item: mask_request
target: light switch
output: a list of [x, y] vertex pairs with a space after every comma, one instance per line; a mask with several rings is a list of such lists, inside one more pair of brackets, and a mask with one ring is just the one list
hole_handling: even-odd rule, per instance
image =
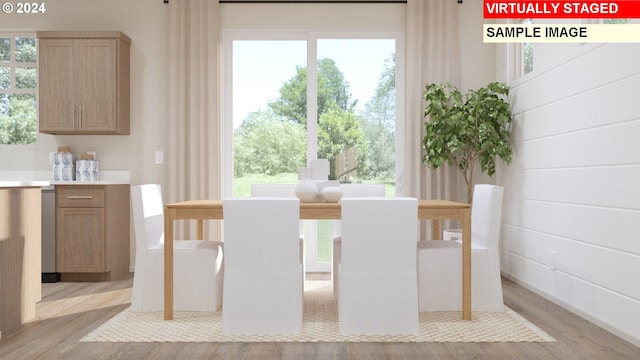
[[162, 151], [155, 151], [155, 164], [158, 165], [164, 164], [164, 152]]

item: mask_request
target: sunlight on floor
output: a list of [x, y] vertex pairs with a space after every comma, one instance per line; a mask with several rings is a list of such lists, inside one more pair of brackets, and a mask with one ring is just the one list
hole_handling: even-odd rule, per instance
[[72, 314], [82, 313], [122, 305], [129, 304], [131, 300], [131, 288], [126, 288], [117, 290], [89, 294], [67, 298], [62, 298], [54, 300], [46, 300], [41, 301], [36, 304], [36, 319], [40, 320], [64, 316]]

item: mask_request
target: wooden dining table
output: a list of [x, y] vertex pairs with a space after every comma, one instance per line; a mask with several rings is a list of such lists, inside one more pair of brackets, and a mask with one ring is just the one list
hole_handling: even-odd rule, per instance
[[[197, 220], [197, 239], [203, 239], [203, 220], [223, 220], [223, 200], [215, 200], [192, 200], [166, 204], [164, 208], [164, 233], [165, 237], [164, 256], [164, 320], [173, 320], [173, 254], [174, 220]], [[433, 239], [440, 239], [440, 230], [439, 221], [447, 219], [461, 219], [462, 228], [462, 319], [471, 320], [471, 204], [440, 200], [426, 200], [420, 199], [418, 203], [418, 220], [433, 220]], [[341, 219], [341, 203], [308, 203], [300, 202], [300, 220]]]

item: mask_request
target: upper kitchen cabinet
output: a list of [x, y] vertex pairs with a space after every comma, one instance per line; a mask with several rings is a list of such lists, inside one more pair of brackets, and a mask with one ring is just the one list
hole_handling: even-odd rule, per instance
[[115, 31], [100, 32], [40, 31], [36, 34], [39, 39], [39, 132], [53, 134], [103, 134], [126, 135], [130, 134], [130, 38], [121, 32]]

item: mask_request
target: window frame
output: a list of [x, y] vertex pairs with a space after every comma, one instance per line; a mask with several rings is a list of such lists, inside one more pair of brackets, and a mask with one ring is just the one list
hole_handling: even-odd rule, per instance
[[[317, 90], [317, 44], [319, 40], [328, 39], [394, 39], [396, 46], [396, 64], [395, 68], [396, 92], [396, 133], [395, 140], [396, 156], [395, 167], [396, 195], [401, 196], [404, 186], [399, 186], [405, 166], [404, 142], [406, 129], [405, 120], [405, 61], [404, 56], [405, 46], [403, 33], [390, 31], [372, 32], [353, 32], [345, 31], [335, 32], [291, 31], [262, 31], [258, 30], [244, 31], [230, 31], [223, 31], [222, 78], [222, 95], [221, 107], [223, 170], [222, 187], [224, 196], [232, 196], [233, 171], [233, 55], [231, 50], [234, 41], [250, 40], [255, 41], [272, 41], [276, 40], [285, 41], [307, 41], [307, 90], [308, 98], [316, 98]], [[317, 159], [317, 103], [310, 103], [307, 108], [307, 161]]]

